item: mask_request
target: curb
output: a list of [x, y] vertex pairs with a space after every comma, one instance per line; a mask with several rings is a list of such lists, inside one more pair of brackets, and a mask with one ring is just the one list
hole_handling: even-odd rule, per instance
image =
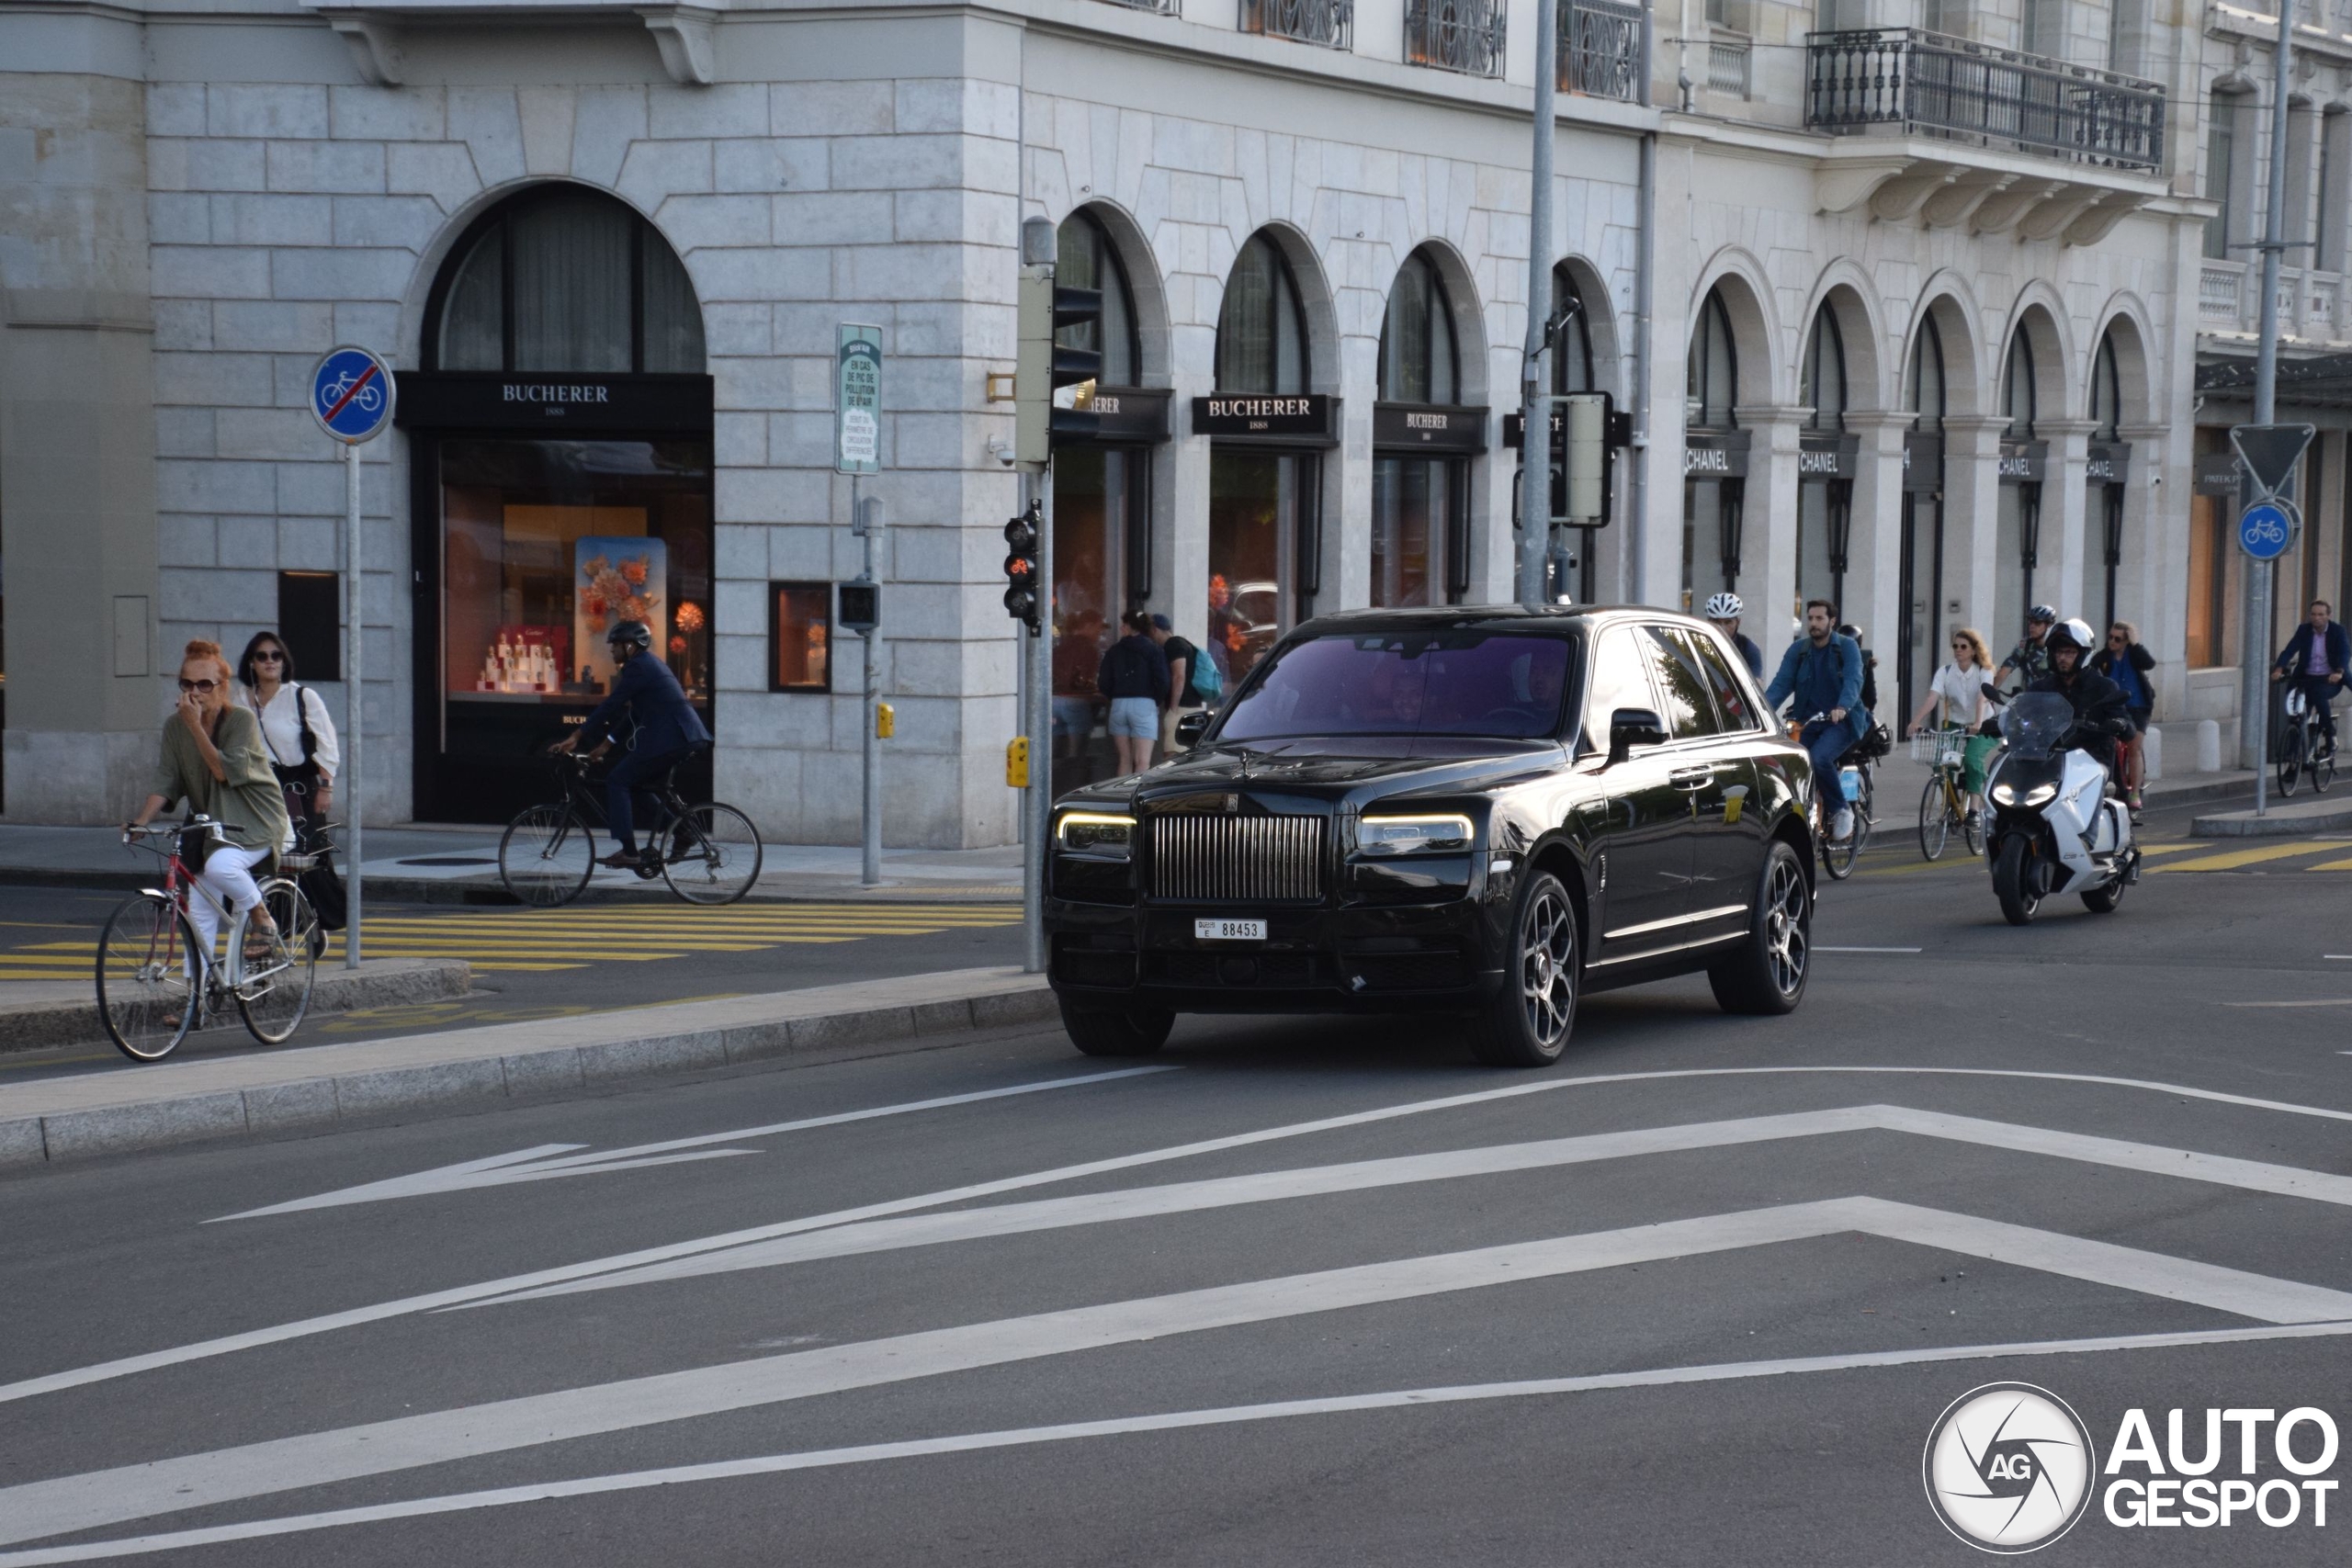
[[2281, 838], [2352, 829], [2352, 803], [2337, 804], [2327, 809], [2312, 809], [2323, 804], [2315, 801], [2302, 805], [2283, 807], [2273, 805], [2266, 817], [2255, 818], [2250, 810], [2194, 818], [2189, 836], [2200, 838]]
[[[572, 1045], [547, 1044], [506, 1053], [295, 1077], [274, 1082], [153, 1096], [119, 1103], [11, 1118], [0, 1095], [0, 1168], [63, 1162], [135, 1151], [318, 1129], [401, 1111], [553, 1096], [662, 1074], [707, 1070], [844, 1047], [895, 1044], [910, 1049], [935, 1035], [1040, 1021], [1057, 1016], [1056, 1001], [1042, 975], [1001, 985], [985, 994], [833, 1010], [796, 1010], [790, 991], [767, 999], [784, 1015], [713, 1027], [654, 1031]], [[713, 1004], [675, 1004], [672, 1010], [689, 1014]], [[271, 1058], [238, 1057], [224, 1063], [268, 1062]]]
[[[314, 981], [310, 1010], [312, 1015], [464, 997], [472, 989], [469, 962], [452, 958], [365, 959], [356, 976], [342, 969], [339, 959], [320, 966]], [[93, 989], [87, 999], [0, 1002], [0, 1055], [107, 1042], [107, 1031], [99, 1017]]]

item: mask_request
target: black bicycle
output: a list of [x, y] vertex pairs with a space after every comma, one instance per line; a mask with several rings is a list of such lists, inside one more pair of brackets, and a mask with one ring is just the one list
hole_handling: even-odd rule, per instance
[[2282, 797], [2293, 795], [2301, 778], [2308, 778], [2316, 792], [2324, 795], [2335, 781], [2335, 759], [2334, 745], [2324, 739], [2317, 710], [2299, 686], [2290, 685], [2281, 697], [2282, 721], [2275, 745], [2278, 788]]
[[[677, 897], [692, 904], [716, 906], [734, 902], [747, 894], [759, 876], [763, 851], [757, 830], [743, 812], [722, 803], [686, 804], [674, 788], [677, 769], [697, 754], [690, 750], [658, 782], [646, 786], [656, 801], [656, 811], [641, 843], [636, 874], [648, 881], [661, 876]], [[499, 852], [500, 877], [510, 894], [526, 905], [549, 908], [571, 902], [585, 889], [595, 869], [594, 827], [609, 827], [603, 801], [588, 784], [589, 757], [560, 754], [553, 762], [558, 799], [526, 808], [514, 818], [502, 838]]]

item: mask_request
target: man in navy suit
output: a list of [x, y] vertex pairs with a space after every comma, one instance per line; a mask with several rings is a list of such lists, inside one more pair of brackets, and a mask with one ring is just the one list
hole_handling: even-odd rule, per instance
[[640, 860], [634, 835], [634, 797], [648, 781], [660, 777], [695, 748], [708, 744], [712, 738], [668, 666], [651, 652], [651, 632], [642, 621], [626, 620], [615, 624], [606, 637], [618, 671], [610, 694], [584, 720], [579, 729], [555, 744], [553, 750], [569, 753], [586, 742], [601, 750], [611, 741], [614, 726], [627, 714], [636, 724], [632, 746], [606, 778], [608, 825], [616, 851], [599, 863], [619, 869], [638, 869]]
[[2324, 743], [2332, 750], [2336, 738], [2332, 701], [2346, 685], [2347, 665], [2352, 665], [2352, 641], [2343, 626], [2332, 621], [2332, 605], [2325, 600], [2314, 600], [2308, 607], [2307, 622], [2298, 626], [2277, 660], [2272, 676], [2273, 681], [2291, 681], [2301, 689], [2318, 720]]

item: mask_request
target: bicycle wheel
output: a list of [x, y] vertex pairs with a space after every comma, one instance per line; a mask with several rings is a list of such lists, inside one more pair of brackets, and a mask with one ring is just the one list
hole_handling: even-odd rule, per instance
[[551, 908], [571, 902], [584, 889], [594, 868], [594, 843], [587, 825], [574, 809], [565, 804], [544, 804], [526, 808], [514, 818], [502, 837], [498, 856], [501, 878], [507, 891], [522, 904]]
[[[249, 964], [236, 993], [238, 1009], [250, 1032], [264, 1044], [278, 1044], [290, 1037], [307, 1012], [314, 983], [317, 919], [306, 897], [292, 881], [276, 877], [263, 885], [264, 906], [279, 928], [285, 957], [274, 956], [257, 970]], [[247, 922], [241, 921], [232, 939], [243, 942]]]
[[2315, 793], [2325, 794], [2334, 783], [2335, 769], [2335, 756], [2334, 749], [2330, 747], [2323, 752], [2316, 750], [2309, 764], [2308, 773]]
[[2290, 727], [2279, 739], [2280, 753], [2276, 773], [2278, 793], [2283, 797], [2292, 797], [2298, 785], [2302, 769], [2304, 739], [2299, 727]]
[[1920, 803], [1918, 827], [1920, 846], [1925, 859], [1929, 862], [1938, 861], [1945, 848], [1952, 823], [1944, 774], [1939, 771], [1931, 774], [1926, 784]]
[[1963, 798], [1961, 813], [1962, 827], [1965, 842], [1972, 856], [1984, 852], [1984, 812], [1982, 807], [1973, 810], [1968, 808]]
[[689, 903], [714, 906], [734, 902], [749, 892], [759, 875], [764, 852], [755, 827], [741, 811], [719, 802], [689, 807], [684, 817], [664, 829], [669, 845], [662, 858], [662, 874], [673, 893]]
[[119, 1050], [134, 1061], [153, 1062], [172, 1054], [192, 1026], [198, 1010], [204, 958], [187, 918], [165, 897], [142, 896], [128, 900], [110, 915], [97, 948], [96, 979], [99, 1010], [108, 1035]]
[[1815, 827], [1819, 839], [1819, 849], [1824, 869], [1832, 880], [1841, 881], [1851, 875], [1863, 834], [1862, 825], [1858, 813], [1854, 831], [1845, 841], [1834, 840], [1826, 834], [1827, 824], [1816, 816]]

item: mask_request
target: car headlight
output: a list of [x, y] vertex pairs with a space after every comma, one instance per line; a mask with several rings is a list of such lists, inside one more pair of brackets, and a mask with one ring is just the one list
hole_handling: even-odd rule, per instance
[[1056, 821], [1056, 842], [1061, 852], [1106, 859], [1125, 860], [1131, 855], [1136, 818], [1125, 814], [1071, 811], [1060, 815]]
[[1357, 837], [1359, 853], [1385, 857], [1419, 853], [1457, 853], [1468, 851], [1474, 837], [1474, 826], [1466, 817], [1457, 814], [1419, 816], [1366, 817], [1360, 819]]
[[2058, 785], [2051, 783], [2045, 783], [2031, 787], [2021, 795], [2007, 784], [1996, 784], [1989, 792], [1996, 804], [2007, 807], [2035, 807], [2053, 799], [2058, 792]]

